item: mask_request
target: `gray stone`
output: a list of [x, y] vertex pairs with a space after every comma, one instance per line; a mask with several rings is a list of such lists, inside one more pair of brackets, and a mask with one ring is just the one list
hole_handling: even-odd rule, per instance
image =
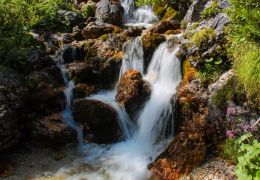
[[121, 2], [114, 2], [107, 0], [102, 0], [97, 3], [96, 13], [95, 11], [95, 17], [98, 19], [102, 20], [103, 22], [110, 23], [116, 25], [121, 26], [123, 22], [123, 16], [124, 10], [120, 3]]
[[199, 20], [201, 14], [204, 9], [204, 7], [207, 1], [205, 0], [194, 0], [192, 4], [188, 10], [184, 18], [185, 21], [189, 23], [195, 22]]

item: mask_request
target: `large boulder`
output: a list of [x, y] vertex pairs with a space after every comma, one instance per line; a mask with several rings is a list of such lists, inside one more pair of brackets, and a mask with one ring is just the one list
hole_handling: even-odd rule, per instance
[[107, 34], [113, 32], [115, 27], [112, 25], [105, 23], [98, 23], [92, 22], [90, 23], [83, 29], [82, 34], [84, 38], [89, 39], [96, 39], [105, 34]]
[[35, 141], [36, 140], [40, 140], [40, 141], [45, 143], [54, 145], [61, 144], [65, 144], [77, 141], [77, 137], [76, 132], [73, 128], [69, 127], [63, 120], [63, 115], [60, 113], [55, 113], [50, 115], [42, 117], [38, 119], [33, 121], [32, 126], [32, 135]]
[[120, 26], [123, 24], [123, 20], [124, 9], [121, 4], [120, 1], [116, 0], [111, 1], [107, 0], [102, 0], [98, 2], [97, 5], [95, 16], [96, 18], [101, 20], [104, 22]]
[[151, 91], [148, 82], [144, 81], [140, 72], [135, 70], [128, 70], [122, 77], [120, 80], [116, 97], [116, 101], [120, 104], [124, 106], [128, 114], [133, 118], [136, 112], [138, 111], [145, 101], [150, 95]]
[[162, 34], [169, 30], [175, 30], [179, 28], [180, 28], [180, 21], [175, 19], [166, 19], [168, 20], [164, 20], [159, 22], [150, 28], [149, 31], [154, 33], [158, 33]]
[[10, 69], [0, 66], [0, 151], [6, 150], [16, 144], [19, 140], [20, 135], [19, 120], [19, 113], [20, 109], [24, 106], [24, 102], [26, 101], [26, 97], [27, 89], [24, 83], [25, 81], [21, 75], [14, 71]]
[[85, 136], [91, 135], [93, 137], [92, 141], [97, 143], [106, 144], [114, 143], [115, 142], [121, 138], [121, 132], [118, 120], [118, 115], [116, 111], [110, 106], [100, 101], [95, 100], [83, 99], [78, 99], [74, 101], [73, 106], [73, 112], [74, 120], [82, 125], [84, 130]]
[[[37, 116], [40, 115], [46, 115], [50, 113], [57, 112], [59, 112], [63, 110], [65, 106], [65, 98], [63, 90], [61, 87], [64, 85], [63, 82], [59, 68], [54, 67], [55, 71], [55, 76], [54, 77], [51, 73], [47, 73], [50, 71], [35, 72], [31, 73], [28, 78], [28, 80], [30, 84], [30, 92], [31, 94], [28, 100], [28, 109], [29, 113], [36, 114]], [[59, 78], [55, 77], [56, 76], [60, 77]]]

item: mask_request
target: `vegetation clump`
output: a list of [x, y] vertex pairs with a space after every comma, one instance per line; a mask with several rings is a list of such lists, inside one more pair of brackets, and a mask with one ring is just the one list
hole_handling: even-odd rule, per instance
[[202, 20], [203, 19], [207, 19], [215, 16], [222, 11], [221, 10], [221, 9], [218, 4], [218, 0], [214, 0], [212, 4], [211, 3], [210, 7], [204, 9], [201, 15]]
[[201, 47], [204, 45], [205, 45], [212, 41], [216, 38], [216, 34], [214, 29], [210, 28], [205, 28], [199, 31], [194, 33], [191, 38], [191, 42], [196, 45], [196, 46], [200, 48]]
[[147, 33], [143, 35], [142, 38], [142, 43], [145, 49], [153, 49], [158, 46], [158, 45], [164, 41], [165, 41], [165, 37], [162, 35], [155, 33]]

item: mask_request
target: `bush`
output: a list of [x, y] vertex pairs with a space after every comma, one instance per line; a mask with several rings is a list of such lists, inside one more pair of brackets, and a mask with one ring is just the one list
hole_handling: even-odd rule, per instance
[[207, 44], [212, 41], [216, 38], [216, 34], [214, 29], [210, 28], [205, 28], [199, 31], [194, 33], [191, 38], [191, 42], [197, 46], [198, 47], [202, 47], [202, 46]]
[[[48, 30], [53, 29], [57, 30], [57, 26], [59, 21], [57, 13], [59, 9], [72, 9], [72, 3], [65, 3], [64, 0], [1, 0], [0, 3], [0, 61], [1, 64], [15, 68], [18, 68], [24, 66], [25, 62], [24, 60], [27, 54], [27, 51], [34, 46], [39, 46], [28, 33], [33, 27], [40, 26]], [[59, 29], [63, 29], [67, 26], [62, 25]]]
[[260, 178], [260, 142], [251, 135], [253, 134], [248, 133], [241, 136], [238, 140], [239, 152], [240, 156], [236, 159], [238, 159], [238, 163], [236, 168], [235, 173], [239, 180], [245, 180], [243, 179], [254, 180], [259, 180]]

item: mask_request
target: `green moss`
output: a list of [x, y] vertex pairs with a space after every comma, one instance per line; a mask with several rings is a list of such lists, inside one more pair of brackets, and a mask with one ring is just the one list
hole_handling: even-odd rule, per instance
[[218, 4], [218, 0], [214, 0], [214, 1], [211, 5], [211, 6], [205, 9], [204, 10], [201, 15], [202, 20], [203, 19], [207, 19], [213, 17], [219, 13], [221, 12], [221, 10]]
[[181, 22], [181, 29], [186, 29], [187, 27], [187, 21], [183, 20]]
[[159, 45], [157, 44], [163, 43], [161, 42], [165, 41], [165, 37], [162, 35], [155, 33], [146, 33], [146, 34], [142, 36], [142, 42], [145, 49], [150, 50], [148, 49], [153, 49]]
[[167, 9], [162, 19], [163, 20], [165, 20], [171, 18], [176, 18], [177, 17], [179, 13], [172, 8], [171, 7], [167, 8]]
[[213, 105], [214, 104], [220, 109], [224, 109], [222, 108], [226, 107], [226, 103], [231, 100], [232, 100], [233, 97], [235, 93], [235, 89], [234, 80], [230, 79], [227, 83], [223, 88], [216, 92], [216, 93], [212, 98]]
[[105, 34], [99, 37], [99, 39], [103, 40], [101, 41], [106, 41], [108, 38], [108, 34]]
[[194, 33], [191, 38], [192, 43], [196, 45], [198, 47], [202, 47], [202, 46], [207, 44], [212, 41], [216, 38], [216, 34], [214, 29], [210, 28], [205, 28], [199, 31]]
[[163, 3], [159, 3], [153, 6], [153, 10], [157, 16], [161, 19], [164, 15], [166, 11], [165, 5], [161, 4]]

